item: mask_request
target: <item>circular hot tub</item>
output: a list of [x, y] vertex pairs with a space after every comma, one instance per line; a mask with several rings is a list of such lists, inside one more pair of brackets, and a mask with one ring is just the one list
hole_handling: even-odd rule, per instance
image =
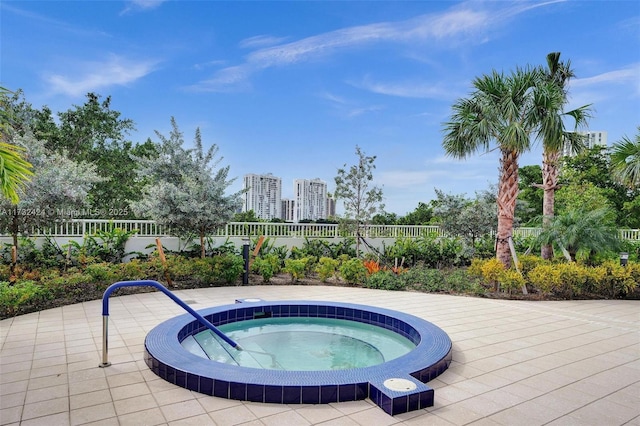
[[[260, 363], [247, 365], [239, 362], [234, 349], [222, 342], [212, 343], [221, 345], [221, 352], [230, 355], [219, 361], [210, 353], [198, 354], [186, 349], [183, 344], [209, 330], [188, 314], [182, 315], [161, 323], [148, 334], [145, 341], [145, 362], [154, 373], [173, 384], [198, 392], [224, 398], [259, 402], [288, 404], [293, 403], [315, 404], [358, 400], [368, 398], [392, 415], [433, 405], [434, 391], [424, 384], [445, 371], [451, 360], [451, 341], [445, 332], [433, 324], [420, 318], [400, 312], [363, 305], [315, 301], [296, 301], [270, 302], [257, 299], [244, 299], [235, 304], [205, 309], [197, 312], [217, 327], [236, 326], [256, 320], [269, 319], [291, 323], [293, 318], [338, 320], [380, 329], [408, 342], [411, 347], [394, 358], [386, 361], [386, 355], [382, 355], [382, 362], [360, 367], [356, 364], [337, 369], [292, 369], [269, 367]], [[264, 353], [264, 349], [250, 347], [245, 352]], [[366, 342], [364, 338], [358, 338], [365, 346], [369, 344], [377, 350], [376, 343]], [[259, 332], [253, 332], [253, 336], [269, 343]]]

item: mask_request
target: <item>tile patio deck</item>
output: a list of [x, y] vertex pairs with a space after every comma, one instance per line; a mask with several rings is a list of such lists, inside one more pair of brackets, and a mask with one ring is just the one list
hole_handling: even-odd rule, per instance
[[102, 318], [99, 300], [34, 313], [0, 321], [0, 425], [72, 425], [89, 424], [112, 425], [360, 425], [373, 426], [396, 425], [640, 425], [640, 301], [605, 300], [549, 302], [506, 301], [443, 295], [318, 286], [274, 286], [219, 287], [175, 292], [194, 309], [232, 303], [238, 298], [258, 297], [267, 300], [322, 300], [364, 304], [402, 311], [426, 319], [446, 331], [453, 342], [453, 362], [447, 371], [428, 384], [436, 390], [434, 407], [390, 417], [369, 400], [323, 405], [287, 405], [251, 403], [206, 396], [170, 384], [152, 374], [142, 360], [144, 339], [148, 331], [166, 319], [185, 312], [163, 294], [157, 292], [112, 298], [109, 307], [109, 368], [98, 368], [102, 358]]

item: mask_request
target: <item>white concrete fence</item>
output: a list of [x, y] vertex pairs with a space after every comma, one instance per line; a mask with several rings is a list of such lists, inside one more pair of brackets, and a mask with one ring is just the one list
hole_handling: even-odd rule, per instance
[[[72, 240], [81, 242], [85, 236], [93, 235], [99, 230], [107, 232], [115, 227], [128, 232], [136, 232], [127, 240], [126, 251], [147, 253], [154, 250], [148, 246], [155, 244], [155, 239], [160, 238], [164, 247], [175, 252], [185, 247], [185, 242], [172, 235], [169, 229], [153, 221], [145, 220], [120, 220], [76, 219], [72, 221], [59, 223], [46, 229], [32, 229], [27, 233], [31, 237], [35, 237], [38, 244], [46, 237], [53, 238], [61, 246]], [[355, 237], [355, 231], [348, 231], [336, 224], [293, 223], [239, 222], [230, 222], [209, 237], [215, 247], [229, 241], [239, 247], [249, 238], [254, 239], [262, 235], [269, 238], [275, 246], [301, 247], [306, 238], [321, 238], [337, 242], [347, 237]], [[369, 225], [361, 227], [360, 232], [373, 247], [380, 248], [384, 245], [389, 246], [399, 237], [415, 238], [428, 235], [444, 236], [438, 226], [418, 225]], [[620, 229], [620, 238], [640, 242], [640, 229]], [[514, 236], [526, 237], [539, 235], [541, 228], [514, 228]], [[11, 237], [7, 233], [0, 235], [0, 243], [11, 243]]]

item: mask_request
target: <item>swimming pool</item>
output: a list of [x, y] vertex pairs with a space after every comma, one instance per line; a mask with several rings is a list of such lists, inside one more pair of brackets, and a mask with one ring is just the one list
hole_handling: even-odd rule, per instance
[[[309, 301], [285, 301], [273, 302], [244, 299], [233, 305], [213, 307], [198, 312], [218, 328], [239, 326], [244, 322], [271, 318], [286, 322], [292, 319], [322, 319], [348, 321], [358, 325], [375, 326], [402, 337], [415, 347], [393, 359], [364, 367], [354, 366], [343, 369], [304, 370], [298, 369], [289, 370], [240, 365], [236, 362], [217, 362], [186, 350], [182, 343], [188, 341], [207, 329], [190, 315], [185, 314], [166, 321], [154, 328], [145, 338], [145, 362], [154, 373], [171, 383], [202, 393], [219, 397], [257, 402], [312, 404], [359, 400], [369, 398], [391, 416], [433, 405], [434, 391], [425, 384], [446, 370], [451, 360], [451, 342], [444, 331], [425, 320], [404, 313], [368, 306], [344, 303]], [[266, 364], [272, 361], [263, 359]]]

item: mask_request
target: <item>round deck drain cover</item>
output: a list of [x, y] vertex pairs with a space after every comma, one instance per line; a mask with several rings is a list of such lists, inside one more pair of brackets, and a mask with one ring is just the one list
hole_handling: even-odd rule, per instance
[[411, 391], [416, 389], [416, 384], [410, 380], [399, 378], [392, 378], [384, 381], [384, 386], [391, 390], [396, 391]]

